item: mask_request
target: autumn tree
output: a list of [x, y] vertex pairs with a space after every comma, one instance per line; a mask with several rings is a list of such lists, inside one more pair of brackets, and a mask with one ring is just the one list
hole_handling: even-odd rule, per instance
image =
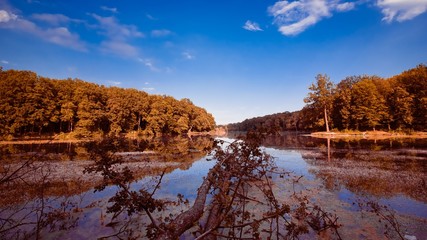
[[336, 89], [334, 96], [334, 101], [333, 105], [332, 118], [335, 126], [339, 129], [350, 129], [352, 125], [352, 115], [353, 117], [352, 110], [352, 89], [354, 85], [361, 80], [361, 76], [351, 76], [353, 77], [348, 77], [338, 83]]
[[190, 128], [196, 131], [211, 131], [215, 126], [215, 122], [212, 116], [204, 109], [194, 105], [190, 100], [183, 100], [179, 101], [170, 96], [149, 95], [145, 92], [134, 89], [126, 89], [115, 87], [108, 87], [75, 79], [58, 80], [41, 77], [33, 72], [28, 71], [2, 70], [0, 74], [0, 136], [4, 137], [23, 136], [33, 132], [46, 133], [73, 132], [74, 137], [89, 137], [95, 134], [104, 134], [111, 133], [118, 134], [136, 131], [153, 135], [168, 134], [186, 134]]
[[310, 85], [309, 90], [312, 92], [309, 92], [307, 97], [304, 100], [305, 103], [312, 106], [315, 110], [319, 112], [323, 112], [325, 125], [326, 127], [326, 131], [329, 132], [329, 125], [328, 114], [330, 113], [333, 103], [333, 95], [335, 86], [330, 80], [329, 76], [320, 74], [316, 75], [316, 82]]
[[395, 128], [399, 129], [410, 128], [413, 121], [413, 97], [403, 88], [397, 85], [393, 90], [389, 100], [390, 102], [391, 112], [393, 117], [393, 121]]
[[[426, 130], [427, 122], [427, 65], [421, 64], [416, 67], [400, 74], [395, 76], [396, 80], [401, 88], [405, 90], [409, 94], [407, 97], [412, 98], [412, 123], [412, 127], [419, 130]], [[407, 99], [409, 102], [409, 98]]]
[[241, 122], [228, 125], [229, 130], [246, 131], [259, 128], [286, 130], [302, 129], [310, 131], [324, 125], [329, 129], [331, 124], [339, 130], [362, 129], [375, 129], [379, 128], [391, 130], [426, 130], [427, 122], [427, 67], [422, 64], [414, 68], [403, 72], [390, 78], [382, 78], [375, 76], [363, 75], [347, 77], [339, 82], [335, 88], [326, 75], [318, 75], [315, 83], [310, 86], [311, 91], [305, 99], [307, 105], [300, 111], [292, 113], [289, 117], [281, 116], [284, 112], [245, 120]]
[[366, 77], [363, 80], [357, 83], [353, 86], [352, 95], [353, 102], [352, 107], [352, 111], [356, 124], [356, 129], [363, 128], [371, 128], [375, 131], [376, 126], [380, 125], [381, 122], [388, 117], [387, 110], [387, 106], [385, 100], [381, 95], [378, 90], [372, 78]]

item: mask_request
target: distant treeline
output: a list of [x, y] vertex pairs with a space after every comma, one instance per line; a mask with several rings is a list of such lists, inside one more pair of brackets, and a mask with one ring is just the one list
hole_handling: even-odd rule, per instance
[[404, 130], [427, 131], [427, 67], [422, 64], [414, 68], [387, 79], [376, 76], [370, 76], [364, 75], [347, 77], [336, 85], [330, 82], [328, 75], [320, 75], [316, 77], [317, 82], [309, 88], [310, 92], [305, 100], [308, 104], [300, 111], [291, 113], [287, 112], [249, 119], [242, 122], [228, 125], [228, 130], [246, 131], [257, 128], [280, 131], [300, 130], [309, 131], [325, 130], [325, 114], [331, 129], [337, 130]]
[[76, 79], [57, 80], [39, 76], [35, 72], [11, 70], [3, 71], [0, 66], [0, 136], [4, 137], [27, 136], [33, 134], [71, 133], [76, 137], [89, 137], [95, 135], [112, 133], [117, 134], [135, 131], [141, 134], [159, 135], [164, 134], [181, 134], [190, 131], [209, 131], [215, 128], [215, 122], [213, 116], [204, 109], [196, 106], [188, 99], [177, 100], [170, 96], [150, 95], [145, 92], [134, 89], [126, 89], [115, 87], [106, 87]]
[[299, 110], [296, 112], [290, 112], [278, 113], [244, 120], [243, 122], [230, 124], [227, 125], [228, 131], [247, 131], [251, 130], [260, 129], [271, 131], [292, 131], [305, 130], [303, 125], [301, 124], [300, 117], [301, 114]]

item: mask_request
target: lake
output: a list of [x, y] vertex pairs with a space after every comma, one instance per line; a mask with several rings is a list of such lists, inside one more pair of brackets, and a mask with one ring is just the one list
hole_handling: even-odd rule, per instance
[[[289, 133], [285, 133], [280, 136], [269, 136], [263, 141], [262, 150], [271, 155], [277, 168], [286, 171], [286, 176], [271, 176], [276, 199], [292, 205], [294, 196], [299, 195], [337, 217], [339, 224], [339, 235], [344, 239], [398, 239], [403, 236], [409, 239], [427, 239], [427, 139], [383, 139], [379, 140], [355, 139], [323, 139]], [[94, 163], [90, 160], [97, 148], [89, 143], [78, 143], [18, 144], [0, 144], [1, 161], [0, 172], [0, 239], [92, 239], [111, 236], [129, 236], [144, 237], [147, 219], [141, 215], [135, 214], [129, 217], [125, 213], [112, 220], [113, 213], [107, 213], [108, 201], [119, 190], [116, 185], [108, 185], [101, 191], [94, 192], [94, 188], [104, 180], [100, 173], [83, 173], [84, 169]], [[197, 196], [197, 190], [216, 162], [209, 153], [215, 143], [213, 137], [192, 137], [128, 140], [121, 142], [114, 154], [124, 159], [123, 165], [132, 171], [137, 181], [130, 183], [130, 189], [149, 188], [156, 187], [155, 198], [176, 201], [178, 195], [189, 201], [155, 214], [159, 218], [185, 211]], [[337, 238], [335, 234], [302, 234], [301, 239], [320, 239]], [[234, 136], [227, 138], [216, 138], [226, 145], [233, 142]], [[194, 239], [189, 231], [180, 239]]]

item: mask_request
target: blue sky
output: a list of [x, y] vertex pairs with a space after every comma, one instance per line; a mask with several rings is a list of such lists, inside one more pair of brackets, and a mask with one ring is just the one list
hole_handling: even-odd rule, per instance
[[160, 0], [72, 0], [0, 0], [0, 65], [5, 69], [20, 69], [34, 71], [43, 76], [54, 78], [77, 78], [104, 85], [139, 89], [149, 93], [170, 95], [178, 99], [189, 98], [197, 105], [203, 107], [213, 114], [218, 124], [237, 122], [247, 118], [280, 112], [300, 110], [304, 105], [303, 99], [307, 94], [307, 89], [318, 73], [328, 74], [335, 83], [349, 75], [372, 74], [389, 77], [422, 63], [427, 64], [427, 0], [300, 0], [296, 1], [248, 0], [209, 1], [191, 0], [172, 1]]

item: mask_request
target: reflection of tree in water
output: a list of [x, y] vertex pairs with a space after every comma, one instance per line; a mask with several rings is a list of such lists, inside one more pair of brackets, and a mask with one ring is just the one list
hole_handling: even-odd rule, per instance
[[[177, 200], [156, 198], [156, 190], [160, 187], [165, 171], [156, 178], [151, 186], [149, 182], [137, 191], [130, 186], [139, 177], [137, 172], [131, 171], [128, 164], [129, 158], [125, 156], [141, 149], [123, 139], [107, 139], [97, 143], [88, 143], [86, 146], [91, 159], [97, 163], [86, 169], [90, 173], [101, 172], [104, 181], [95, 189], [100, 191], [111, 185], [117, 186], [119, 190], [109, 201], [108, 210], [111, 221], [107, 225], [118, 231], [110, 237], [144, 237], [160, 239], [175, 239], [184, 234], [201, 239], [214, 239], [218, 237], [233, 238], [258, 238], [262, 237], [277, 238], [293, 238], [303, 234], [311, 234], [330, 231], [331, 236], [339, 237], [337, 220], [335, 216], [324, 211], [318, 206], [311, 203], [302, 195], [294, 195], [295, 202], [291, 204], [282, 199], [276, 198], [273, 188], [277, 190], [272, 180], [273, 175], [282, 175], [287, 174], [276, 168], [271, 158], [260, 150], [258, 142], [254, 140], [233, 142], [227, 147], [215, 146], [214, 157], [217, 162], [204, 179], [197, 192], [197, 197], [191, 203], [178, 193]], [[5, 171], [0, 186], [6, 190], [24, 178], [28, 174], [38, 176], [28, 186], [21, 204], [5, 202], [0, 211], [0, 238], [26, 238], [30, 236], [37, 238], [43, 237], [50, 231], [61, 231], [76, 227], [78, 223], [79, 212], [91, 206], [82, 206], [78, 200], [78, 196], [70, 197], [49, 197], [47, 192], [51, 183], [48, 179], [52, 171], [34, 163], [41, 159], [43, 155], [34, 155], [28, 159], [28, 167], [36, 166], [23, 172]], [[187, 139], [179, 139], [171, 142], [157, 141], [148, 144], [142, 143], [145, 149], [157, 149], [160, 156], [164, 156], [164, 160], [168, 161], [171, 155], [185, 161], [203, 155], [212, 147], [212, 141], [198, 141]], [[17, 173], [18, 178], [13, 179], [7, 178]], [[123, 154], [116, 154], [124, 149], [128, 151]], [[106, 218], [101, 215], [101, 223]], [[138, 218], [129, 218], [136, 215]], [[49, 160], [42, 162], [48, 164]]]
[[[176, 239], [183, 235], [189, 237], [200, 239], [230, 238], [234, 239], [251, 238], [286, 238], [296, 238], [301, 235], [326, 232], [327, 236], [339, 238], [337, 217], [328, 213], [318, 206], [313, 204], [303, 195], [293, 193], [294, 203], [290, 204], [288, 199], [278, 199], [274, 190], [278, 190], [272, 180], [273, 176], [282, 177], [288, 173], [277, 168], [271, 158], [259, 148], [260, 136], [256, 135], [252, 138], [248, 138], [244, 141], [235, 141], [224, 146], [222, 142], [214, 148], [213, 157], [217, 162], [208, 173], [197, 191], [197, 195], [192, 205], [179, 193], [176, 200], [156, 198], [156, 192], [162, 183], [163, 173], [152, 184], [146, 185], [137, 190], [133, 189], [131, 184], [134, 180], [133, 173], [127, 167], [119, 168], [113, 167], [123, 160], [113, 153], [116, 151], [115, 140], [109, 140], [93, 147], [92, 157], [97, 163], [86, 170], [90, 173], [101, 172], [105, 181], [95, 189], [101, 191], [110, 184], [116, 185], [118, 190], [114, 196], [110, 198], [111, 205], [107, 208], [111, 215], [111, 224], [120, 226], [118, 232], [108, 237], [146, 237], [152, 239]], [[135, 215], [139, 216], [137, 221], [127, 218]], [[181, 206], [181, 212], [172, 211], [177, 206]]]
[[[92, 171], [102, 173], [100, 189], [114, 185], [119, 189], [108, 205], [110, 213], [106, 216], [101, 214], [100, 221], [107, 223], [103, 229], [110, 227], [117, 232], [111, 236], [122, 237], [140, 236], [138, 237], [176, 238], [182, 234], [190, 238], [275, 238], [279, 239], [299, 236], [314, 237], [316, 233], [326, 234], [326, 238], [339, 238], [337, 218], [311, 202], [302, 194], [284, 195], [276, 192], [284, 192], [274, 179], [288, 180], [287, 174], [276, 167], [269, 157], [260, 150], [258, 143], [249, 141], [232, 143], [229, 148], [215, 147], [216, 164], [205, 177], [198, 190], [196, 199], [187, 201], [183, 195], [178, 195], [176, 200], [168, 198], [157, 198], [156, 191], [168, 169], [164, 167], [150, 173], [157, 176], [154, 180], [136, 188], [133, 181], [141, 177], [136, 169], [130, 169], [133, 163], [148, 163], [160, 159], [166, 163], [175, 158], [184, 163], [184, 168], [191, 166], [194, 158], [199, 159], [213, 146], [210, 138], [162, 139], [154, 141], [142, 140], [128, 140], [114, 141], [110, 146], [97, 143], [79, 146], [75, 148], [77, 154], [73, 162], [83, 161], [80, 156], [90, 157], [100, 160]], [[275, 145], [286, 144], [285, 149], [306, 149], [303, 154], [307, 161], [319, 167], [318, 176], [331, 180], [330, 189], [342, 184], [361, 192], [375, 191], [356, 181], [350, 184], [352, 176], [345, 176], [350, 171], [362, 176], [359, 172], [379, 171], [392, 172], [410, 172], [416, 175], [425, 172], [425, 167], [413, 160], [411, 167], [407, 166], [408, 159], [415, 159], [411, 157], [397, 164], [393, 163], [403, 155], [414, 155], [418, 158], [425, 156], [421, 150], [394, 150], [395, 160], [382, 159], [376, 150], [375, 162], [367, 152], [364, 157], [361, 143], [330, 141], [331, 154], [329, 163], [327, 159], [328, 145], [326, 140], [302, 137], [289, 141], [285, 135], [278, 140], [268, 137], [265, 145]], [[82, 205], [78, 197], [54, 197], [60, 195], [51, 195], [49, 186], [55, 185], [70, 184], [66, 181], [55, 183], [49, 180], [50, 171], [36, 181], [24, 183], [28, 188], [19, 201], [23, 204], [6, 204], [0, 207], [0, 238], [23, 238], [32, 234], [40, 237], [48, 235], [48, 230], [56, 231], [74, 227], [79, 223], [78, 219], [90, 206], [86, 204]], [[5, 191], [1, 191], [2, 198], [17, 188], [14, 181], [3, 181], [1, 185]], [[34, 159], [41, 160], [43, 154], [38, 154], [36, 158], [25, 158], [34, 169], [23, 174], [34, 173], [40, 167]], [[8, 163], [16, 163], [18, 154], [22, 161], [26, 155], [14, 150]], [[368, 149], [390, 149], [378, 143], [370, 145]], [[43, 161], [48, 166], [55, 158]], [[419, 195], [425, 197], [425, 193], [421, 189]], [[393, 146], [402, 145], [407, 143], [393, 143]], [[365, 169], [367, 164], [373, 164], [370, 169]], [[289, 177], [290, 182], [300, 180]], [[85, 185], [75, 185], [83, 190]], [[358, 185], [362, 186], [362, 190], [357, 190]], [[385, 190], [375, 190], [381, 194]], [[52, 153], [43, 151], [46, 156]], [[2, 170], [6, 175], [11, 172]], [[345, 150], [350, 146], [351, 150]]]
[[[395, 141], [391, 140], [373, 141], [338, 141], [331, 139], [330, 148], [325, 147], [328, 140], [323, 138], [325, 145], [320, 145], [318, 149], [307, 150], [302, 152], [302, 156], [305, 161], [316, 167], [311, 169], [311, 172], [324, 181], [325, 186], [331, 190], [340, 190], [342, 185], [354, 193], [361, 194], [370, 195], [378, 197], [391, 197], [403, 194], [419, 201], [427, 202], [427, 188], [426, 184], [427, 180], [427, 151], [422, 148], [423, 145], [418, 141], [418, 145], [411, 145], [411, 139], [409, 142], [401, 140]], [[330, 155], [328, 158], [328, 151]]]
[[[0, 238], [9, 237], [15, 239], [26, 238], [31, 235], [37, 237], [45, 230], [63, 230], [69, 227], [74, 227], [77, 222], [72, 213], [80, 211], [81, 207], [78, 200], [81, 193], [88, 191], [101, 181], [102, 176], [91, 176], [83, 174], [84, 167], [88, 166], [92, 147], [90, 143], [79, 143], [75, 144], [61, 143], [53, 143], [49, 144], [29, 144], [0, 145]], [[198, 137], [193, 139], [185, 138], [154, 140], [123, 140], [119, 152], [126, 152], [130, 153], [147, 151], [153, 153], [138, 155], [134, 157], [123, 157], [128, 161], [123, 164], [135, 169], [135, 177], [139, 178], [171, 171], [178, 167], [186, 169], [195, 161], [206, 155], [207, 151], [212, 148], [213, 140], [209, 138]], [[172, 161], [176, 158], [176, 164], [161, 164], [162, 161]], [[149, 164], [155, 162], [154, 166]]]
[[41, 235], [47, 231], [64, 230], [75, 227], [78, 219], [72, 216], [72, 211], [79, 208], [78, 198], [69, 198], [70, 194], [64, 192], [60, 192], [61, 197], [56, 197], [52, 196], [52, 190], [57, 183], [52, 183], [49, 179], [51, 172], [50, 166], [45, 162], [40, 164], [36, 164], [36, 159], [42, 158], [43, 155], [34, 154], [30, 155], [22, 156], [18, 166], [6, 165], [13, 162], [16, 165], [16, 161], [3, 156], [2, 162], [3, 164], [0, 173], [0, 238], [5, 239], [27, 239], [32, 238], [39, 239]]
[[[38, 175], [44, 171], [49, 173], [49, 184], [44, 191], [47, 196], [69, 196], [87, 191], [94, 187], [101, 177], [83, 175], [83, 169], [90, 164], [91, 141], [71, 144], [67, 143], [33, 144], [26, 145], [22, 144], [0, 145], [0, 177], [5, 178], [9, 175], [14, 175], [15, 177], [6, 181], [8, 185], [0, 185], [0, 191], [9, 193], [7, 198], [0, 198], [0, 205], [9, 201], [18, 202], [29, 200], [36, 195], [27, 185], [36, 183]], [[182, 137], [164, 138], [142, 139], [124, 139], [121, 144], [118, 153], [122, 153], [126, 164], [135, 171], [138, 178], [163, 172], [170, 172], [177, 168], [188, 169], [193, 162], [205, 156], [213, 146], [213, 139], [209, 137], [196, 137], [190, 138]]]

